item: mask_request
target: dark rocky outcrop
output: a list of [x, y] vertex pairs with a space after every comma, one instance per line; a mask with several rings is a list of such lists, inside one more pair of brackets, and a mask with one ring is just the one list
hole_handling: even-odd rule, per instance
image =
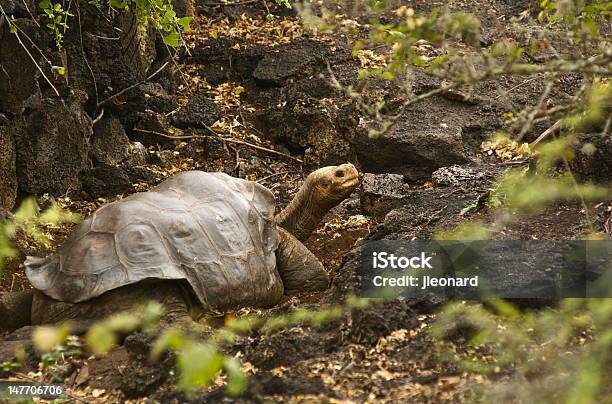
[[[155, 34], [152, 29], [146, 30], [139, 29], [135, 16], [128, 12], [119, 13], [112, 21], [101, 17], [99, 9], [83, 0], [79, 1], [81, 25], [81, 32], [77, 29], [67, 30], [65, 44], [65, 50], [67, 57], [67, 74], [69, 87], [81, 89], [87, 92], [90, 100], [88, 107], [93, 109], [97, 103], [145, 78], [156, 56], [155, 41]], [[119, 38], [116, 40], [109, 40], [104, 38]]]
[[93, 136], [91, 142], [91, 153], [96, 163], [104, 164], [113, 166], [118, 164], [129, 157], [131, 144], [120, 121], [111, 117], [102, 120], [94, 126]]
[[289, 149], [300, 154], [304, 153], [305, 164], [319, 166], [343, 163], [349, 161], [355, 161], [355, 154], [352, 147], [354, 132], [350, 129], [351, 124], [346, 105], [339, 105], [332, 101], [328, 102], [318, 100], [303, 93], [298, 93], [288, 97], [277, 107], [273, 107], [257, 115], [263, 132], [276, 141], [287, 145]]
[[134, 115], [136, 122], [130, 135], [130, 139], [135, 140], [147, 146], [162, 144], [168, 144], [172, 142], [170, 139], [157, 135], [160, 134], [165, 135], [170, 127], [170, 120], [165, 115], [149, 110], [143, 112], [139, 112]]
[[438, 168], [455, 164], [464, 164], [472, 160], [477, 153], [479, 144], [500, 125], [499, 117], [486, 107], [448, 98], [451, 96], [436, 96], [424, 100], [407, 108], [392, 127], [389, 132], [377, 138], [371, 138], [366, 131], [362, 131], [356, 139], [355, 147], [358, 159], [364, 170], [375, 173], [396, 173], [405, 175], [410, 181], [428, 178], [430, 174]]
[[[0, 111], [8, 112], [12, 114], [20, 114], [23, 110], [25, 101], [33, 95], [41, 98], [42, 94], [51, 96], [56, 95], [28, 54], [20, 44], [15, 34], [10, 33], [8, 23], [2, 23], [0, 29]], [[63, 65], [63, 55], [48, 45], [54, 43], [49, 30], [40, 28], [31, 18], [21, 18], [11, 22], [19, 29], [18, 34], [22, 40], [27, 35], [36, 46], [44, 53], [44, 57], [28, 43], [28, 50], [41, 69], [56, 87], [61, 87], [63, 83], [62, 78], [51, 70], [45, 56], [53, 65]]]
[[200, 91], [190, 99], [188, 105], [184, 107], [174, 115], [172, 121], [175, 126], [182, 129], [195, 128], [203, 128], [211, 125], [220, 117], [221, 113], [219, 106], [214, 101], [208, 93], [204, 91]]
[[139, 113], [164, 115], [178, 109], [179, 105], [176, 97], [168, 94], [161, 84], [157, 83], [144, 83], [119, 96], [120, 102], [116, 104], [110, 103], [104, 107], [109, 114], [119, 119], [128, 133], [135, 126], [139, 119]]
[[92, 133], [92, 121], [82, 108], [83, 98], [74, 97], [67, 101], [56, 98], [48, 98], [40, 100], [30, 100], [24, 114], [14, 119], [9, 128], [9, 133], [15, 139], [17, 154], [17, 172], [20, 191], [34, 194], [48, 192], [55, 194], [61, 194], [71, 190], [78, 189], [78, 177], [80, 172], [89, 168], [90, 164], [88, 149], [88, 143]]
[[16, 154], [14, 141], [6, 126], [2, 126], [2, 122], [0, 120], [0, 173], [2, 173], [0, 177], [0, 209], [3, 208], [9, 210], [13, 208], [15, 202], [17, 189], [16, 164]]
[[584, 181], [591, 181], [602, 184], [610, 184], [612, 181], [612, 138], [609, 134], [597, 133], [595, 134], [585, 134], [580, 136], [575, 158], [571, 163], [572, 168]]
[[378, 218], [383, 218], [390, 210], [400, 206], [407, 201], [408, 194], [407, 194], [404, 182], [404, 176], [397, 174], [375, 174], [367, 173], [363, 175], [361, 186], [360, 201], [362, 213]]
[[6, 14], [12, 16], [16, 18], [27, 18], [34, 14], [38, 14], [38, 3], [34, 0], [0, 0], [0, 4]]
[[324, 63], [325, 59], [328, 59], [331, 53], [328, 47], [316, 41], [306, 40], [302, 41], [297, 41], [274, 48], [268, 51], [253, 72], [253, 77], [258, 85], [263, 86], [283, 86], [287, 80], [300, 76], [301, 77], [312, 75], [317, 72]]
[[127, 193], [134, 191], [133, 184], [142, 181], [151, 181], [153, 176], [151, 173], [143, 169], [135, 168], [123, 168], [103, 165], [94, 168], [83, 174], [81, 178], [82, 188], [91, 198], [95, 198]]

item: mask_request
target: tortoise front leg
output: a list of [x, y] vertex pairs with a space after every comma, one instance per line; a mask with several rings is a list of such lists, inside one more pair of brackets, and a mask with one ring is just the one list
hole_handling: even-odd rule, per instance
[[33, 295], [32, 289], [27, 291], [19, 292], [11, 292], [6, 294], [0, 295], [0, 330], [12, 330], [31, 325], [31, 311]]
[[295, 237], [283, 228], [278, 226], [278, 231], [280, 235], [280, 241], [278, 249], [276, 253], [277, 263], [277, 267], [284, 285], [285, 294], [292, 294], [309, 291], [319, 291], [327, 289], [330, 281], [329, 277], [322, 264], [314, 254]]

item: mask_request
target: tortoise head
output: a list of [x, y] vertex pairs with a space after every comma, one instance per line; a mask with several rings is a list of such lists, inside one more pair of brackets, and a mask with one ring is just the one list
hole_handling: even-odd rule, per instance
[[359, 174], [356, 168], [351, 164], [341, 164], [343, 165], [323, 167], [313, 172], [307, 177], [305, 186], [310, 187], [312, 199], [321, 206], [330, 208], [336, 205], [349, 196], [359, 184]]
[[288, 206], [280, 212], [276, 218], [277, 224], [287, 230], [300, 241], [306, 240], [328, 211], [348, 197], [356, 188], [359, 184], [359, 177], [357, 169], [351, 164], [341, 164], [343, 165], [323, 167], [311, 173], [294, 198]]

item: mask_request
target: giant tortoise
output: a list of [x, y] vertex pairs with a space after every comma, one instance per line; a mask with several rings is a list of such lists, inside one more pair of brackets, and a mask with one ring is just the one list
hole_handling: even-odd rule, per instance
[[350, 164], [319, 168], [310, 174], [290, 204], [275, 217], [275, 202], [272, 192], [258, 183], [232, 177], [225, 174], [194, 171], [178, 173], [147, 192], [138, 193], [102, 207], [81, 223], [57, 251], [46, 258], [28, 257], [25, 262], [26, 274], [35, 289], [25, 292], [12, 292], [0, 297], [0, 329], [14, 329], [26, 325], [35, 325], [67, 321], [88, 322], [151, 300], [160, 301], [166, 309], [164, 321], [191, 320], [192, 308], [197, 307], [213, 311], [222, 311], [245, 307], [269, 307], [279, 303], [284, 294], [322, 290], [328, 287], [329, 278], [322, 264], [302, 243], [312, 232], [327, 212], [347, 197], [358, 185], [358, 171]]

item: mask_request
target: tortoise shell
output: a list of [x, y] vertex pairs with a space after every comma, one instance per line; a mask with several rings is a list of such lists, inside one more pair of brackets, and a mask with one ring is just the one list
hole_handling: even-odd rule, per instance
[[275, 201], [271, 192], [261, 185], [219, 173], [193, 171], [176, 174], [148, 192], [136, 194], [102, 207], [81, 223], [56, 253], [44, 258], [28, 257], [25, 263], [27, 276], [35, 288], [57, 300], [76, 303], [86, 301], [114, 289], [148, 279], [186, 280], [203, 306], [208, 308], [223, 309], [248, 306], [266, 307], [276, 304], [283, 296], [283, 285], [277, 269], [275, 252], [278, 246], [279, 238], [274, 219]]

